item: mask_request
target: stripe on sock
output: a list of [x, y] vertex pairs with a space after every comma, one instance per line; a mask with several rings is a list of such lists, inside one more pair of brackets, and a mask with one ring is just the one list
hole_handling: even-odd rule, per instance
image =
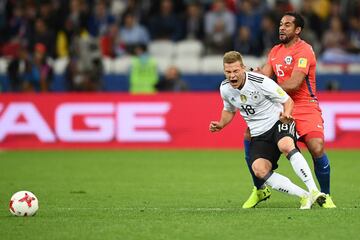
[[295, 148], [289, 152], [287, 156], [286, 156], [289, 161], [290, 159], [295, 153], [299, 152], [298, 149]]
[[268, 179], [269, 178], [270, 178], [273, 173], [273, 171], [269, 171], [265, 176], [263, 179], [265, 183], [267, 181]]

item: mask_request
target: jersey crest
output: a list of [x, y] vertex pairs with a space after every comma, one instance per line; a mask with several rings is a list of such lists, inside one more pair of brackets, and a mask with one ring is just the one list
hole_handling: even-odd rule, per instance
[[251, 99], [255, 102], [259, 102], [261, 100], [261, 96], [259, 92], [257, 91], [253, 92], [249, 95], [251, 95]]
[[290, 65], [291, 64], [293, 60], [292, 56], [286, 56], [284, 60], [287, 65]]

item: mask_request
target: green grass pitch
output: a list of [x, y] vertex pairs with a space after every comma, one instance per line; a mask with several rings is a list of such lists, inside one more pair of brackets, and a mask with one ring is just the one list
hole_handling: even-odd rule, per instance
[[[241, 210], [241, 205], [248, 197], [252, 188], [251, 179], [246, 167], [242, 151], [167, 151], [30, 151], [0, 152], [0, 240], [25, 239], [30, 240], [53, 239], [135, 239], [172, 239], [249, 239], [253, 240], [262, 239], [360, 239], [360, 151], [327, 151], [332, 165], [332, 194], [338, 209], [323, 209], [317, 206], [310, 210], [302, 211], [298, 209], [299, 203], [298, 199], [275, 191], [269, 200], [260, 204], [255, 209]], [[35, 217], [13, 217], [8, 210], [8, 203], [12, 193], [21, 190], [31, 190], [39, 197], [40, 209]], [[281, 158], [278, 171], [288, 176], [295, 182], [304, 187], [293, 172], [286, 158]], [[306, 152], [305, 157], [310, 159]]]

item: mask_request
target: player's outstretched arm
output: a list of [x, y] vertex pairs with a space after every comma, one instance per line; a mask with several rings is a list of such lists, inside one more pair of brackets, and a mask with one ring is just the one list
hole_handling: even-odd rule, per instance
[[225, 126], [231, 122], [235, 115], [235, 112], [231, 112], [229, 111], [223, 110], [221, 114], [221, 118], [220, 121], [211, 121], [209, 126], [209, 130], [210, 132], [214, 132], [221, 131]]

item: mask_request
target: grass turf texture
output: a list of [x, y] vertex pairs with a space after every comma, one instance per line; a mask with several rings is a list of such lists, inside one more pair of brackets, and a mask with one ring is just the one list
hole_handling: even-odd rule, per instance
[[[242, 151], [87, 151], [73, 152], [67, 151], [29, 152], [0, 152], [0, 239], [123, 239], [271, 239], [358, 239], [360, 232], [360, 209], [359, 172], [360, 166], [359, 151], [327, 151], [332, 165], [332, 190], [337, 209], [322, 209], [317, 206], [310, 210], [304, 211], [298, 210], [299, 202], [297, 198], [273, 191], [272, 197], [266, 202], [261, 203], [254, 209], [241, 210], [241, 205], [249, 196], [252, 186], [250, 176], [246, 167]], [[25, 218], [11, 216], [8, 210], [8, 202], [12, 193], [21, 190], [31, 190], [39, 197], [40, 207], [37, 216]], [[278, 171], [288, 176], [295, 182], [304, 187], [293, 172], [287, 159], [281, 158]], [[305, 158], [310, 159], [307, 153]]]

